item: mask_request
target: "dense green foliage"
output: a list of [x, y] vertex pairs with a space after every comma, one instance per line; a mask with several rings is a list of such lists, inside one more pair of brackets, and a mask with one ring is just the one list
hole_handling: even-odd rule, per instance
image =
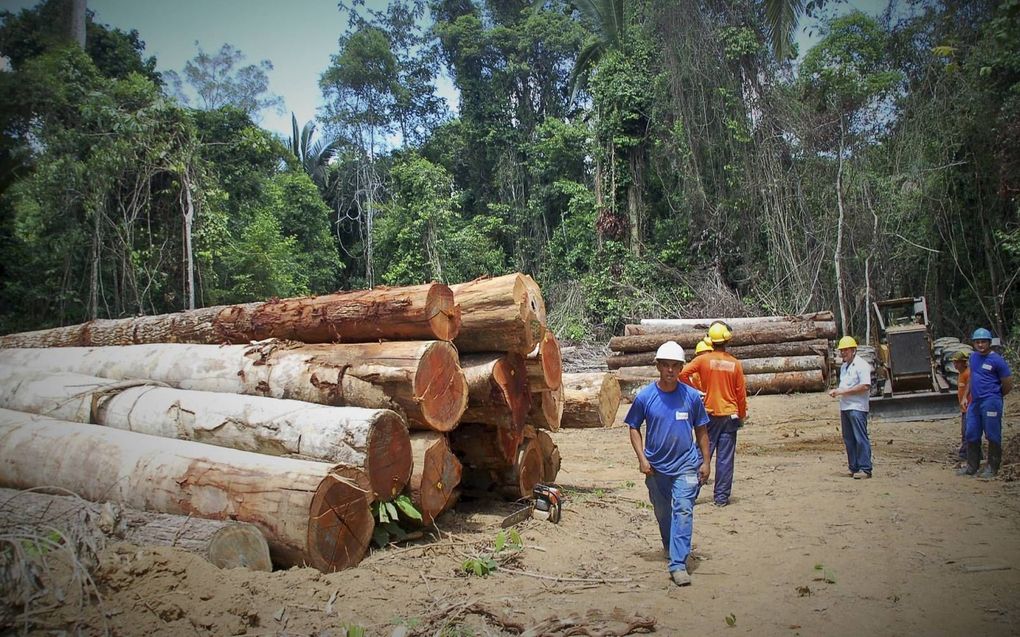
[[[34, 10], [4, 15], [0, 46], [14, 70], [0, 75], [0, 231], [3, 325], [10, 329], [186, 307], [188, 259], [194, 264], [196, 304], [222, 303], [369, 285], [461, 280], [523, 269], [541, 282], [554, 328], [563, 336], [603, 338], [639, 316], [837, 310], [845, 332], [864, 335], [871, 300], [924, 293], [941, 334], [965, 335], [979, 324], [1020, 343], [1020, 0], [910, 2], [881, 20], [851, 10], [820, 20], [821, 39], [796, 62], [788, 31], [797, 14], [837, 3], [770, 0], [576, 0], [391, 0], [384, 10], [341, 5], [350, 20], [319, 83], [326, 102], [319, 117], [281, 141], [253, 123], [271, 95], [265, 82], [252, 83], [249, 99], [212, 99], [236, 91], [239, 76], [202, 76], [203, 110], [185, 108], [166, 95], [138, 36], [90, 22], [86, 51], [71, 50], [55, 31], [63, 0], [48, 0]], [[457, 105], [445, 105], [434, 88], [442, 69], [458, 89]], [[188, 201], [193, 208], [193, 255], [186, 253]], [[226, 45], [220, 52], [237, 65], [241, 53]]]

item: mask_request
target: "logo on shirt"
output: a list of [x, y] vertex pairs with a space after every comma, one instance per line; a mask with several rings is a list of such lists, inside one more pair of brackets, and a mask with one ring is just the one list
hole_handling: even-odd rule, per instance
[[735, 371], [736, 367], [734, 361], [713, 359], [709, 363], [710, 369], [721, 371], [730, 372]]
[[675, 419], [679, 421], [680, 420], [688, 420], [689, 418], [689, 414], [688, 412], [680, 411], [676, 411], [675, 414]]
[[988, 363], [984, 363], [981, 367], [985, 370], [990, 371], [994, 370], [992, 365]]

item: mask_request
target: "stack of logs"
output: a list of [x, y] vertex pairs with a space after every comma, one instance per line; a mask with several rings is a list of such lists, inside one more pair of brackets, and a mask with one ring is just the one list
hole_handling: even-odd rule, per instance
[[625, 335], [611, 338], [609, 346], [614, 353], [606, 359], [607, 366], [617, 374], [625, 399], [632, 399], [637, 390], [658, 378], [654, 363], [655, 350], [665, 342], [673, 339], [684, 348], [689, 360], [698, 341], [704, 338], [711, 323], [722, 320], [731, 328], [733, 336], [727, 344], [727, 351], [741, 361], [749, 394], [766, 394], [823, 391], [828, 385], [829, 364], [827, 360], [828, 340], [836, 337], [836, 326], [831, 312], [823, 311], [802, 315], [730, 318], [644, 319], [638, 325], [625, 325]]
[[[195, 517], [234, 526], [233, 537], [258, 530], [276, 566], [310, 565], [327, 572], [355, 565], [364, 557], [375, 526], [371, 504], [409, 492], [427, 525], [456, 502], [461, 487], [516, 498], [529, 495], [534, 482], [555, 479], [560, 455], [546, 430], [558, 430], [565, 403], [558, 344], [545, 325], [545, 308], [538, 286], [528, 276], [516, 274], [447, 287], [440, 284], [367, 290], [117, 320], [97, 320], [81, 325], [0, 337], [0, 487], [19, 489], [55, 488], [76, 493], [85, 501], [107, 501], [141, 512], [171, 516], [160, 525], [179, 524], [173, 540], [189, 535], [188, 522]], [[267, 558], [251, 553], [224, 565], [268, 564]], [[0, 506], [0, 519], [11, 516], [12, 507]], [[198, 534], [207, 539], [217, 534], [205, 528]], [[241, 552], [239, 545], [218, 553]]]

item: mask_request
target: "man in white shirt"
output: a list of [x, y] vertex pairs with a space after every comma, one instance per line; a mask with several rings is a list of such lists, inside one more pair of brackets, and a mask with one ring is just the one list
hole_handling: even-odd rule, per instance
[[828, 393], [833, 397], [839, 398], [842, 432], [848, 459], [849, 476], [856, 479], [871, 479], [873, 470], [871, 448], [868, 431], [870, 377], [871, 373], [870, 366], [867, 362], [856, 356], [857, 346], [856, 340], [849, 336], [843, 336], [837, 346], [843, 362], [840, 369], [839, 386]]

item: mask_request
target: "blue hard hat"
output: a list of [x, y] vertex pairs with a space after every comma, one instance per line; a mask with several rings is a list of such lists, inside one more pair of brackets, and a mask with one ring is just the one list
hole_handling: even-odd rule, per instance
[[993, 338], [992, 334], [988, 329], [984, 328], [977, 328], [973, 333], [970, 340], [990, 340]]

